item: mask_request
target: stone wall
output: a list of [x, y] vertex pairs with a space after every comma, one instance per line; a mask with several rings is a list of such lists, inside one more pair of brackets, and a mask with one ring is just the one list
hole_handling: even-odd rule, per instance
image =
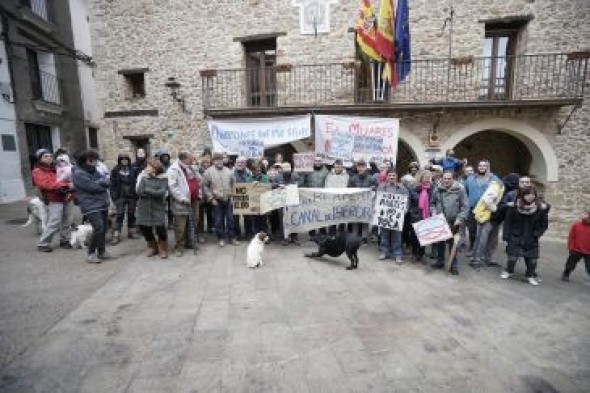
[[[354, 60], [354, 35], [348, 29], [354, 27], [359, 2], [355, 0], [334, 0], [330, 5], [331, 33], [316, 36], [299, 34], [299, 11], [292, 0], [136, 0], [132, 1], [94, 0], [91, 6], [91, 25], [95, 57], [98, 66], [95, 72], [99, 98], [103, 111], [158, 109], [158, 117], [104, 118], [101, 125], [101, 144], [108, 162], [113, 162], [117, 151], [132, 147], [122, 136], [153, 134], [152, 147], [157, 148], [167, 144], [165, 130], [170, 127], [178, 130], [168, 149], [174, 154], [180, 149], [189, 149], [199, 152], [209, 143], [203, 109], [200, 70], [245, 67], [243, 46], [233, 38], [271, 33], [286, 33], [277, 37], [278, 64], [313, 64], [335, 62], [349, 62]], [[473, 110], [439, 112], [404, 112], [384, 109], [379, 115], [401, 117], [401, 130], [416, 137], [423, 143], [416, 155], [423, 158], [428, 141], [428, 134], [437, 122], [442, 144], [455, 131], [473, 122], [485, 119], [513, 119], [533, 127], [546, 137], [558, 158], [559, 181], [545, 184], [547, 198], [555, 205], [552, 214], [552, 233], [563, 236], [569, 224], [583, 208], [590, 206], [590, 187], [584, 179], [590, 168], [590, 161], [585, 153], [590, 143], [588, 128], [590, 114], [587, 103], [575, 113], [559, 135], [557, 130], [572, 108]], [[563, 0], [554, 2], [534, 0], [457, 0], [452, 2], [455, 9], [453, 28], [453, 56], [481, 56], [485, 26], [482, 21], [498, 18], [531, 15], [533, 18], [519, 36], [518, 54], [532, 54], [586, 50], [590, 38], [590, 2], [583, 0]], [[448, 15], [450, 2], [435, 2], [427, 0], [410, 0], [410, 7], [413, 59], [446, 58], [448, 50], [448, 28], [441, 32], [443, 21]], [[117, 70], [148, 67], [146, 75], [146, 97], [141, 99], [128, 98], [125, 93], [125, 81]], [[164, 85], [169, 77], [174, 77], [182, 84], [181, 93], [186, 101], [188, 112], [183, 113]], [[490, 141], [490, 151], [502, 149], [502, 140]], [[335, 101], [348, 99], [336, 94], [329, 99]], [[283, 97], [295, 103], [298, 97]], [[234, 94], [239, 95], [241, 90], [236, 87]]]

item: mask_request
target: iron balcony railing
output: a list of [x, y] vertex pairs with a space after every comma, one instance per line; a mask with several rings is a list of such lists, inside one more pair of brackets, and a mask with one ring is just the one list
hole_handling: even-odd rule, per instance
[[590, 55], [585, 52], [566, 54], [519, 55], [521, 56], [412, 60], [411, 71], [403, 81], [394, 89], [379, 83], [379, 65], [358, 61], [354, 62], [307, 65], [295, 65], [283, 64], [265, 68], [229, 69], [218, 70], [210, 69], [201, 71], [204, 110], [228, 110], [267, 107], [279, 108], [380, 103], [406, 104], [469, 103], [543, 101], [563, 102], [583, 99]]
[[60, 82], [59, 78], [54, 75], [40, 71], [38, 74], [38, 80], [36, 77], [32, 82], [32, 89], [33, 99], [42, 101], [58, 105], [62, 104], [62, 99]]

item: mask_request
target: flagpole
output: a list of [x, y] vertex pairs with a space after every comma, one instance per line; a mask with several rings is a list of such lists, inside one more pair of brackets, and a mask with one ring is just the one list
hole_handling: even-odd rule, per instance
[[373, 101], [376, 101], [375, 79], [375, 70], [373, 61], [370, 62], [371, 70], [371, 84], [373, 99]]

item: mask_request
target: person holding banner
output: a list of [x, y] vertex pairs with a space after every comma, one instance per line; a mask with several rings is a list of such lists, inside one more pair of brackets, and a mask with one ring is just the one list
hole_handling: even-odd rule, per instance
[[213, 156], [213, 166], [206, 170], [203, 177], [203, 183], [206, 196], [213, 206], [213, 211], [215, 222], [215, 228], [218, 239], [218, 243], [220, 247], [224, 247], [226, 240], [233, 245], [239, 245], [240, 243], [234, 239], [233, 218], [233, 208], [231, 198], [234, 186], [234, 179], [232, 171], [228, 168], [224, 166], [223, 155], [216, 152]]
[[[332, 171], [327, 175], [325, 183], [325, 188], [347, 188], [349, 180], [349, 175], [344, 169], [342, 160], [338, 159], [334, 163], [334, 167]], [[336, 231], [336, 225], [332, 225], [334, 226], [330, 226], [329, 231], [330, 235], [335, 235]], [[346, 224], [340, 224], [338, 229], [344, 230]]]
[[[247, 215], [233, 215], [234, 225], [235, 237], [239, 240], [251, 239], [253, 235], [252, 231], [252, 227], [251, 216]], [[234, 183], [251, 183], [251, 177], [246, 165], [247, 160], [246, 157], [238, 156], [235, 162], [233, 173], [234, 179]], [[240, 221], [240, 217], [243, 217], [244, 227], [244, 236], [242, 236], [242, 230]]]
[[[298, 185], [300, 181], [299, 176], [295, 173], [293, 173], [290, 163], [286, 162], [281, 164], [282, 171], [277, 176], [272, 186], [273, 189], [279, 188], [283, 188], [288, 185]], [[286, 246], [292, 243], [298, 246], [300, 245], [297, 233], [292, 233], [287, 236], [284, 232], [283, 225], [280, 225], [280, 233], [283, 240], [283, 246]], [[278, 209], [279, 215], [279, 221], [281, 224], [283, 223], [284, 213], [283, 209]]]
[[[379, 260], [385, 260], [389, 256], [394, 259], [398, 265], [402, 264], [402, 234], [403, 222], [401, 226], [396, 224], [397, 229], [394, 229], [379, 225], [380, 235], [379, 248], [380, 252], [379, 256]], [[384, 193], [405, 196], [406, 202], [396, 216], [398, 222], [403, 220], [408, 208], [408, 204], [409, 192], [407, 188], [398, 182], [397, 174], [394, 169], [389, 169], [387, 175], [387, 182], [378, 186], [377, 193]], [[379, 214], [376, 205], [375, 215]]]
[[[455, 180], [453, 171], [448, 171], [443, 173], [440, 186], [433, 192], [430, 204], [430, 213], [432, 217], [442, 212], [454, 235], [459, 232], [465, 224], [469, 213], [469, 202], [468, 197], [464, 188], [459, 182]], [[444, 262], [445, 258], [447, 244], [451, 250], [454, 241], [452, 237], [451, 239], [437, 243], [438, 250], [437, 255], [437, 262], [431, 266], [436, 269], [441, 269], [445, 266]], [[459, 274], [459, 268], [456, 252], [451, 262], [451, 272], [454, 276]]]
[[[269, 177], [262, 172], [262, 163], [259, 161], [253, 161], [251, 167], [252, 172], [250, 178], [252, 183], [258, 183], [269, 184]], [[255, 234], [262, 232], [268, 233], [267, 215], [262, 214], [251, 216], [252, 232]]]
[[[311, 173], [307, 173], [304, 179], [304, 187], [313, 188], [324, 188], [327, 177], [329, 173], [327, 169], [323, 164], [323, 158], [316, 155], [314, 159], [313, 167], [313, 171]], [[309, 231], [310, 240], [314, 240], [316, 234], [316, 230]], [[327, 234], [325, 228], [321, 228], [319, 231], [323, 234]]]
[[[356, 163], [356, 173], [350, 176], [348, 184], [348, 188], [370, 188], [374, 190], [377, 185], [375, 177], [368, 172], [367, 164], [365, 160], [361, 158]], [[351, 224], [352, 232], [360, 235], [362, 239], [363, 244], [368, 244], [369, 230], [369, 224]]]

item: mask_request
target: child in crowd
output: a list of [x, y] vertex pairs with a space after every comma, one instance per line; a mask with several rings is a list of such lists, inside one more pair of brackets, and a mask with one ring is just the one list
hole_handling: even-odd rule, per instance
[[562, 278], [563, 281], [569, 282], [569, 276], [576, 266], [580, 259], [584, 259], [586, 271], [590, 277], [590, 209], [589, 209], [582, 213], [581, 219], [575, 222], [572, 226], [570, 230], [568, 242], [568, 247], [570, 254], [566, 262]]
[[61, 182], [72, 182], [72, 166], [69, 158], [67, 154], [62, 154], [57, 157], [56, 162], [56, 170], [57, 180]]

